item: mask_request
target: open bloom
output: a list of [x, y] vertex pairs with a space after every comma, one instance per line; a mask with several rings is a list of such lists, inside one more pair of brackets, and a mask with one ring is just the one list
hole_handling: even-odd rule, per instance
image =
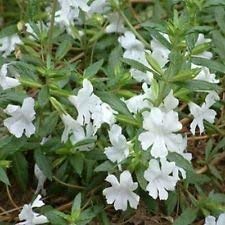
[[77, 122], [81, 124], [81, 125], [90, 124], [91, 121], [93, 121], [94, 132], [96, 132], [99, 127], [104, 123], [108, 123], [110, 125], [114, 123], [115, 122], [114, 113], [117, 113], [107, 104], [102, 102], [100, 98], [93, 93], [93, 87], [91, 83], [91, 82], [86, 79], [84, 79], [83, 84], [83, 88], [79, 90], [77, 96], [73, 95], [69, 97], [69, 101], [75, 106], [78, 112]]
[[9, 77], [7, 76], [8, 70], [8, 64], [3, 64], [0, 70], [0, 86], [1, 86], [3, 90], [9, 89], [17, 86], [21, 84], [20, 83], [16, 78]]
[[35, 177], [37, 178], [38, 182], [37, 188], [36, 189], [35, 194], [39, 193], [41, 190], [42, 195], [46, 195], [46, 190], [44, 188], [44, 184], [47, 178], [46, 177], [43, 173], [41, 169], [39, 168], [37, 164], [35, 164], [34, 171]]
[[106, 181], [110, 183], [111, 183], [112, 186], [107, 188], [103, 190], [103, 195], [107, 196], [106, 197], [107, 203], [110, 204], [114, 203], [114, 208], [117, 210], [121, 210], [125, 211], [127, 208], [127, 202], [129, 202], [130, 206], [131, 207], [136, 209], [140, 198], [137, 194], [133, 192], [133, 191], [137, 189], [138, 185], [138, 183], [133, 181], [132, 177], [129, 171], [126, 170], [120, 174], [120, 183], [115, 176], [110, 174], [106, 177]]
[[203, 120], [205, 120], [209, 122], [209, 123], [213, 123], [215, 119], [216, 113], [213, 109], [210, 109], [211, 106], [218, 100], [219, 100], [219, 97], [217, 93], [213, 91], [212, 91], [206, 96], [205, 101], [201, 106], [200, 106], [192, 102], [188, 104], [189, 106], [190, 111], [194, 118], [190, 126], [191, 127], [191, 131], [195, 136], [195, 132], [197, 125], [199, 128], [200, 134], [204, 132], [204, 127]]
[[186, 174], [185, 171], [181, 168], [177, 167], [174, 162], [168, 162], [165, 158], [161, 158], [159, 164], [159, 161], [155, 159], [150, 160], [148, 169], [144, 172], [144, 178], [149, 182], [146, 188], [146, 189], [149, 193], [149, 194], [152, 198], [156, 199], [159, 197], [160, 200], [166, 200], [168, 197], [168, 191], [172, 191], [176, 189], [175, 188], [176, 184], [179, 179], [179, 172], [180, 172], [184, 179]]
[[112, 162], [116, 162], [119, 163], [128, 157], [129, 153], [129, 146], [124, 135], [122, 133], [122, 128], [119, 126], [115, 124], [113, 124], [109, 132], [109, 135], [110, 141], [112, 145], [113, 146], [105, 148], [105, 153], [108, 159], [112, 161]]
[[100, 13], [105, 13], [109, 7], [108, 6], [107, 8], [108, 4], [107, 0], [96, 0], [94, 1], [90, 4], [90, 8], [88, 12], [88, 15], [93, 15], [91, 14], [97, 13], [102, 14]]
[[37, 208], [41, 207], [45, 205], [43, 201], [39, 200], [41, 199], [41, 195], [38, 195], [36, 199], [30, 204], [26, 204], [24, 205], [22, 210], [19, 215], [19, 220], [24, 222], [17, 223], [17, 225], [32, 225], [48, 223], [48, 219], [44, 215], [40, 215], [40, 214], [33, 211], [33, 208]]
[[7, 57], [9, 55], [15, 50], [16, 46], [17, 45], [22, 43], [22, 42], [17, 34], [13, 34], [13, 35], [1, 38], [0, 39], [0, 53], [4, 53], [2, 55], [3, 57]]
[[150, 112], [144, 112], [143, 115], [144, 119], [143, 123], [143, 127], [146, 131], [142, 132], [139, 136], [138, 139], [141, 143], [143, 150], [147, 150], [151, 146], [151, 155], [154, 157], [166, 157], [169, 151], [173, 151], [178, 152], [183, 151], [182, 138], [181, 134], [173, 133], [178, 131], [182, 128], [182, 124], [178, 121], [178, 113], [173, 111], [164, 112], [159, 108], [153, 107]]
[[225, 213], [222, 213], [218, 218], [217, 222], [216, 223], [216, 218], [212, 216], [208, 216], [206, 217], [204, 225], [224, 225], [225, 223]]
[[34, 99], [30, 97], [26, 97], [23, 102], [22, 107], [15, 105], [11, 105], [10, 103], [4, 111], [6, 113], [11, 116], [11, 117], [4, 120], [4, 126], [6, 126], [11, 134], [15, 135], [18, 139], [19, 138], [23, 135], [24, 132], [27, 137], [29, 137], [35, 133], [35, 127], [32, 122], [35, 118], [34, 103]]

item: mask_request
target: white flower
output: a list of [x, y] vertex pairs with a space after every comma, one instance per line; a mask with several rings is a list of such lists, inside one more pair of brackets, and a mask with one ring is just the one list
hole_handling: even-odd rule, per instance
[[161, 110], [165, 112], [168, 112], [175, 109], [178, 105], [179, 104], [179, 100], [178, 99], [174, 97], [173, 92], [173, 90], [171, 90], [167, 96], [165, 98], [163, 102], [164, 103], [160, 105]]
[[209, 122], [209, 123], [213, 123], [215, 119], [216, 113], [213, 109], [210, 109], [211, 106], [218, 100], [219, 100], [219, 97], [217, 93], [213, 91], [212, 91], [206, 96], [205, 101], [201, 106], [200, 106], [192, 102], [188, 104], [189, 106], [190, 111], [194, 118], [190, 126], [192, 134], [195, 135], [195, 131], [197, 126], [199, 127], [200, 134], [204, 132], [204, 127], [203, 120], [205, 120]]
[[217, 222], [216, 223], [216, 218], [212, 216], [208, 216], [206, 217], [204, 225], [224, 225], [225, 223], [225, 213], [222, 213], [218, 218]]
[[124, 101], [126, 104], [130, 112], [135, 114], [139, 112], [145, 108], [152, 108], [153, 106], [150, 101], [151, 100], [155, 99], [154, 98], [152, 91], [152, 87], [148, 88], [148, 85], [145, 83], [143, 83], [142, 88], [144, 92], [143, 94], [138, 95], [134, 96], [129, 99]]
[[74, 95], [69, 97], [69, 101], [75, 106], [78, 112], [78, 114], [77, 121], [81, 124], [89, 124], [91, 119], [91, 115], [93, 111], [98, 106], [102, 103], [101, 102], [100, 98], [96, 96], [93, 92], [93, 87], [91, 83], [91, 82], [86, 79], [84, 79], [83, 82], [83, 88], [79, 90], [77, 96]]
[[87, 4], [88, 0], [75, 0], [77, 1], [71, 0], [58, 0], [59, 4], [61, 9], [56, 12], [56, 17], [55, 19], [56, 23], [60, 24], [68, 28], [69, 26], [74, 24], [74, 20], [78, 19], [80, 11], [81, 10], [88, 13], [89, 7]]
[[[205, 35], [200, 33], [198, 36], [198, 38], [196, 44], [195, 44], [196, 46], [199, 45], [206, 43], [211, 42], [211, 39], [207, 39], [203, 36]], [[202, 58], [210, 59], [214, 56], [213, 55], [212, 53], [208, 51], [205, 51], [197, 55], [194, 55]]]
[[17, 86], [21, 84], [20, 83], [16, 78], [12, 78], [7, 76], [8, 70], [8, 65], [10, 64], [3, 64], [0, 70], [0, 86], [1, 86], [3, 90], [9, 89]]
[[69, 97], [69, 101], [75, 106], [78, 112], [77, 122], [81, 124], [81, 125], [90, 124], [91, 120], [93, 121], [94, 133], [96, 133], [97, 129], [104, 123], [106, 123], [110, 125], [111, 125], [116, 122], [115, 121], [114, 113], [117, 113], [107, 104], [102, 102], [100, 98], [93, 93], [93, 87], [91, 83], [91, 82], [86, 79], [84, 79], [83, 84], [83, 88], [79, 90], [77, 96], [74, 95]]
[[41, 207], [45, 205], [43, 201], [39, 200], [41, 199], [41, 195], [38, 195], [36, 199], [34, 200], [32, 204], [26, 204], [24, 205], [22, 210], [19, 215], [19, 220], [24, 222], [17, 223], [17, 225], [32, 225], [48, 223], [48, 219], [44, 215], [40, 215], [40, 214], [33, 211], [33, 208], [37, 208]]
[[157, 199], [159, 197], [160, 200], [166, 200], [168, 197], [168, 191], [174, 191], [175, 189], [176, 184], [179, 179], [179, 178], [178, 174], [180, 170], [182, 172], [182, 176], [185, 176], [185, 171], [182, 169], [176, 166], [174, 162], [169, 162], [164, 158], [160, 158], [161, 167], [158, 160], [154, 159], [150, 160], [148, 169], [144, 172], [144, 178], [149, 182], [146, 188], [146, 189], [149, 193], [149, 194], [153, 199]]
[[[167, 62], [168, 62], [169, 58], [170, 50], [168, 49], [157, 40], [158, 39], [153, 38], [153, 40], [151, 42], [151, 46], [152, 52], [151, 56], [158, 62], [161, 67], [164, 67]], [[169, 39], [169, 38], [167, 34], [163, 34], [161, 33], [168, 41]]]
[[211, 71], [206, 67], [196, 66], [198, 65], [192, 64], [191, 67], [193, 69], [197, 68], [201, 68], [201, 71], [199, 73], [194, 79], [199, 80], [208, 81], [206, 82], [213, 83], [219, 83], [219, 81], [220, 80], [216, 79], [216, 75], [209, 72]]
[[16, 46], [17, 45], [22, 43], [22, 42], [17, 34], [13, 34], [13, 35], [1, 38], [0, 39], [0, 53], [4, 53], [2, 55], [3, 57], [7, 57], [9, 55], [15, 50]]
[[139, 135], [138, 139], [141, 143], [143, 150], [147, 150], [151, 146], [151, 155], [154, 157], [164, 157], [168, 155], [168, 151], [183, 152], [183, 145], [180, 143], [183, 143], [183, 138], [181, 134], [173, 134], [178, 131], [182, 128], [182, 124], [178, 121], [178, 113], [173, 111], [164, 112], [159, 108], [151, 108], [151, 112], [144, 112], [143, 115], [144, 119], [143, 123], [143, 127], [146, 131]]
[[123, 23], [123, 19], [121, 17], [118, 13], [112, 13], [107, 16], [107, 17], [109, 21], [109, 25], [107, 26], [105, 31], [107, 32], [105, 33], [121, 33], [125, 32], [126, 29], [125, 28]]
[[106, 197], [107, 203], [110, 204], [114, 203], [114, 208], [117, 210], [121, 210], [125, 211], [127, 208], [127, 202], [129, 202], [130, 206], [131, 207], [136, 209], [140, 198], [137, 194], [133, 192], [133, 191], [137, 189], [138, 185], [138, 183], [133, 181], [132, 177], [129, 171], [127, 171], [127, 170], [120, 174], [120, 182], [118, 182], [117, 178], [113, 175], [109, 175], [106, 177], [106, 181], [110, 183], [111, 183], [112, 187], [107, 188], [103, 190], [103, 195], [107, 196]]
[[37, 187], [35, 193], [35, 194], [39, 193], [41, 191], [42, 194], [45, 195], [46, 195], [46, 190], [44, 188], [44, 184], [47, 178], [46, 177], [43, 173], [41, 169], [39, 168], [37, 164], [35, 164], [34, 168], [34, 172], [36, 179], [37, 177], [38, 183]]
[[4, 120], [4, 126], [6, 126], [11, 134], [15, 135], [19, 139], [23, 134], [25, 131], [25, 135], [28, 137], [35, 133], [35, 127], [32, 122], [35, 118], [34, 103], [34, 99], [30, 97], [26, 97], [23, 102], [22, 107], [15, 105], [11, 105], [10, 103], [4, 111], [6, 113], [11, 116], [11, 117]]
[[[80, 141], [90, 138], [95, 138], [94, 133], [93, 127], [91, 123], [87, 124], [84, 129], [84, 127], [83, 127], [75, 120], [68, 114], [63, 114], [61, 117], [63, 122], [65, 126], [61, 139], [61, 141], [65, 143], [70, 137], [70, 140], [73, 145], [74, 145]], [[85, 150], [83, 151], [91, 150], [91, 149], [93, 146], [93, 144], [89, 144], [91, 145], [86, 146], [86, 148], [79, 148], [80, 151]]]
[[145, 57], [145, 51], [144, 46], [142, 42], [136, 39], [135, 35], [131, 32], [130, 31], [126, 31], [123, 36], [119, 37], [118, 40], [121, 45], [125, 50], [123, 57], [126, 58], [130, 59], [135, 60], [145, 65], [148, 65], [147, 61]]
[[109, 132], [108, 131], [110, 140], [112, 147], [106, 147], [104, 153], [106, 154], [107, 158], [113, 162], [117, 162], [118, 164], [129, 156], [129, 146], [124, 135], [122, 133], [122, 128], [116, 124], [113, 124], [111, 128]]

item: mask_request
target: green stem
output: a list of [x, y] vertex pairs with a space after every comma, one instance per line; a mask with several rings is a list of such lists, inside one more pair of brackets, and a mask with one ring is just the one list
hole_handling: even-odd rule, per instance
[[129, 20], [123, 12], [124, 11], [119, 10], [120, 15], [121, 15], [128, 26], [131, 30], [137, 37], [140, 41], [142, 41], [145, 46], [146, 47], [150, 49], [151, 47], [149, 43], [138, 33], [134, 27], [130, 22]]

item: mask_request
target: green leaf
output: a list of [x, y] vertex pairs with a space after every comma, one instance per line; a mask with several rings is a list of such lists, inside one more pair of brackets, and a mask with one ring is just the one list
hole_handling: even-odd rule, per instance
[[179, 72], [179, 73], [171, 78], [170, 81], [175, 82], [179, 81], [183, 81], [190, 80], [196, 77], [201, 70], [202, 69], [198, 68], [196, 69], [184, 70]]
[[150, 69], [144, 65], [137, 61], [131, 59], [123, 58], [122, 60], [124, 63], [129, 65], [133, 68], [143, 72], [150, 71]]
[[84, 164], [84, 159], [82, 154], [78, 153], [77, 153], [74, 155], [70, 156], [70, 163], [72, 167], [73, 167], [77, 174], [79, 174], [81, 176], [83, 170]]
[[106, 161], [97, 166], [94, 170], [96, 172], [104, 172], [102, 171], [106, 172], [104, 171], [108, 172], [113, 171], [114, 167], [114, 164], [109, 161]]
[[225, 6], [225, 1], [223, 0], [208, 0], [206, 1], [205, 2], [204, 7], [221, 6], [219, 5]]
[[137, 179], [138, 182], [141, 188], [145, 191], [146, 191], [147, 182], [145, 178], [144, 179], [144, 174], [145, 168], [143, 166], [139, 166], [137, 170], [135, 172]]
[[84, 70], [84, 78], [89, 78], [97, 74], [98, 70], [99, 71], [103, 64], [104, 60], [102, 59], [92, 64], [87, 68]]
[[39, 148], [35, 150], [34, 155], [35, 160], [38, 166], [45, 176], [50, 180], [52, 180], [52, 172], [51, 165], [48, 159], [43, 153], [40, 148]]
[[170, 192], [168, 198], [165, 202], [167, 215], [171, 215], [175, 208], [177, 204], [178, 198], [178, 194], [175, 192]]
[[222, 34], [218, 31], [213, 31], [212, 33], [212, 37], [213, 43], [215, 46], [216, 47], [215, 50], [219, 55], [222, 61], [225, 59], [225, 39]]
[[41, 137], [45, 137], [52, 133], [54, 130], [57, 124], [59, 118], [58, 113], [57, 111], [53, 111], [55, 112], [51, 112], [48, 116], [46, 116], [42, 122], [42, 125], [41, 123], [39, 130], [40, 128], [39, 133]]
[[65, 214], [57, 210], [53, 209], [53, 210], [46, 212], [45, 215], [48, 219], [51, 224], [56, 225], [68, 225], [68, 222], [65, 220], [66, 216]]
[[198, 209], [186, 208], [188, 209], [185, 209], [181, 215], [176, 219], [173, 225], [191, 225], [193, 223], [197, 216]]
[[162, 75], [163, 73], [163, 71], [158, 63], [150, 54], [146, 53], [146, 58], [148, 62], [151, 66], [153, 69], [154, 70], [159, 74]]
[[96, 92], [96, 94], [100, 97], [102, 101], [107, 103], [116, 111], [122, 114], [127, 115], [131, 117], [133, 117], [129, 110], [128, 109], [125, 103], [119, 98], [114, 94], [113, 93], [105, 92]]
[[71, 213], [73, 220], [76, 221], [80, 214], [81, 208], [81, 193], [78, 193], [74, 199], [72, 206]]
[[10, 185], [10, 183], [6, 173], [4, 169], [0, 167], [0, 181], [1, 181], [7, 185]]
[[40, 91], [38, 95], [38, 103], [41, 108], [45, 107], [48, 103], [49, 101], [49, 91], [47, 86], [43, 86]]
[[61, 42], [56, 52], [56, 59], [60, 60], [60, 59], [64, 58], [64, 57], [68, 52], [71, 48], [72, 46], [72, 42], [71, 38], [70, 38], [67, 36], [65, 36], [64, 40]]
[[197, 57], [192, 57], [192, 63], [194, 63], [194, 64], [203, 66], [207, 67], [212, 70], [215, 71], [223, 73], [225, 73], [225, 65], [220, 63], [219, 62], [203, 58]]
[[28, 164], [26, 159], [22, 153], [19, 152], [15, 154], [14, 153], [12, 165], [13, 166], [13, 170], [12, 170], [14, 175], [16, 179], [23, 191], [27, 191], [26, 190], [28, 183]]

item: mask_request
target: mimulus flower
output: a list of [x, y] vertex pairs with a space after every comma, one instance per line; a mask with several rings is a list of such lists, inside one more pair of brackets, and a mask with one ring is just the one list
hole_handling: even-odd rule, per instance
[[8, 64], [3, 64], [0, 70], [0, 86], [1, 86], [3, 90], [9, 89], [17, 86], [21, 84], [20, 83], [16, 78], [12, 78], [7, 76], [8, 70]]
[[38, 182], [37, 188], [36, 189], [35, 194], [39, 193], [41, 190], [42, 195], [46, 195], [46, 190], [44, 188], [44, 184], [47, 178], [40, 169], [37, 164], [35, 164], [34, 171], [35, 177], [37, 178]]
[[169, 151], [179, 152], [184, 150], [179, 148], [183, 147], [180, 143], [182, 139], [181, 134], [173, 134], [178, 131], [182, 128], [182, 124], [178, 121], [178, 113], [173, 111], [164, 112], [159, 108], [151, 108], [151, 112], [144, 112], [143, 115], [144, 119], [143, 124], [143, 128], [148, 131], [145, 131], [139, 135], [138, 139], [141, 143], [143, 150], [147, 150], [151, 146], [151, 155], [154, 157], [166, 157]]
[[48, 219], [44, 215], [40, 215], [40, 214], [33, 211], [33, 208], [37, 208], [41, 207], [45, 205], [43, 201], [39, 200], [41, 199], [41, 195], [38, 195], [36, 199], [34, 200], [32, 204], [26, 204], [24, 205], [22, 210], [19, 215], [19, 220], [24, 222], [17, 223], [17, 225], [32, 225], [48, 223]]
[[90, 8], [88, 12], [88, 15], [92, 15], [94, 13], [98, 13], [100, 14], [105, 12], [106, 11], [107, 11], [108, 6], [107, 8], [107, 3], [108, 5], [107, 0], [96, 0], [92, 2], [90, 6]]
[[213, 123], [215, 119], [216, 113], [213, 109], [210, 109], [211, 106], [218, 100], [219, 100], [219, 97], [217, 93], [213, 91], [211, 91], [206, 97], [205, 102], [200, 106], [192, 102], [188, 104], [189, 106], [190, 111], [194, 118], [190, 126], [192, 134], [195, 135], [195, 131], [197, 126], [199, 127], [200, 134], [204, 132], [204, 127], [203, 120], [205, 120], [209, 122], [209, 123]]
[[136, 39], [135, 35], [131, 32], [130, 31], [126, 31], [123, 36], [119, 37], [118, 40], [121, 45], [125, 50], [123, 57], [126, 58], [130, 59], [135, 60], [145, 65], [148, 64], [146, 59], [145, 58], [145, 51], [144, 46], [142, 42]]
[[[174, 191], [175, 189], [176, 184], [179, 179], [178, 174], [180, 168], [176, 167], [175, 163], [173, 162], [167, 162], [165, 158], [161, 158], [159, 164], [159, 161], [155, 159], [150, 160], [148, 169], [144, 172], [144, 178], [149, 182], [146, 188], [146, 189], [149, 193], [149, 194], [153, 199], [157, 199], [159, 197], [160, 200], [166, 200], [168, 197], [168, 191]], [[185, 173], [183, 169], [182, 172], [184, 172]]]
[[208, 216], [206, 217], [204, 225], [224, 225], [225, 223], [225, 213], [222, 213], [218, 218], [217, 222], [216, 223], [216, 218], [212, 216]]
[[119, 163], [125, 159], [129, 156], [129, 146], [125, 137], [122, 133], [122, 128], [116, 124], [113, 124], [109, 132], [110, 143], [111, 141], [112, 146], [110, 147], [105, 148], [105, 152], [104, 153], [106, 154], [107, 158], [113, 162], [115, 162]]
[[91, 120], [93, 121], [94, 133], [95, 133], [100, 126], [104, 123], [106, 123], [110, 125], [114, 123], [115, 121], [114, 113], [116, 113], [109, 105], [101, 101], [101, 99], [93, 93], [93, 87], [91, 83], [91, 82], [86, 79], [84, 79], [83, 84], [83, 88], [79, 90], [77, 96], [73, 95], [69, 97], [69, 101], [75, 106], [78, 112], [77, 122], [81, 124], [81, 125], [90, 124]]
[[127, 208], [127, 202], [129, 202], [130, 206], [131, 207], [136, 209], [139, 202], [140, 197], [133, 191], [137, 189], [139, 183], [133, 181], [132, 177], [129, 171], [126, 170], [120, 174], [120, 183], [114, 175], [109, 175], [106, 177], [106, 181], [110, 183], [111, 183], [112, 187], [109, 187], [103, 190], [103, 195], [107, 196], [106, 197], [107, 203], [110, 204], [114, 203], [114, 208], [117, 210], [121, 210], [125, 211]]
[[24, 132], [27, 137], [29, 137], [35, 133], [35, 127], [32, 122], [35, 118], [34, 103], [34, 99], [30, 97], [26, 97], [23, 102], [22, 107], [15, 105], [11, 105], [10, 103], [4, 111], [6, 113], [11, 116], [11, 117], [4, 120], [4, 126], [6, 126], [11, 134], [15, 135], [18, 139], [19, 138], [23, 135]]
[[22, 42], [17, 34], [13, 34], [13, 35], [1, 38], [0, 39], [0, 53], [4, 53], [2, 55], [3, 57], [7, 57], [9, 55], [15, 50], [16, 46], [17, 45], [22, 43]]

